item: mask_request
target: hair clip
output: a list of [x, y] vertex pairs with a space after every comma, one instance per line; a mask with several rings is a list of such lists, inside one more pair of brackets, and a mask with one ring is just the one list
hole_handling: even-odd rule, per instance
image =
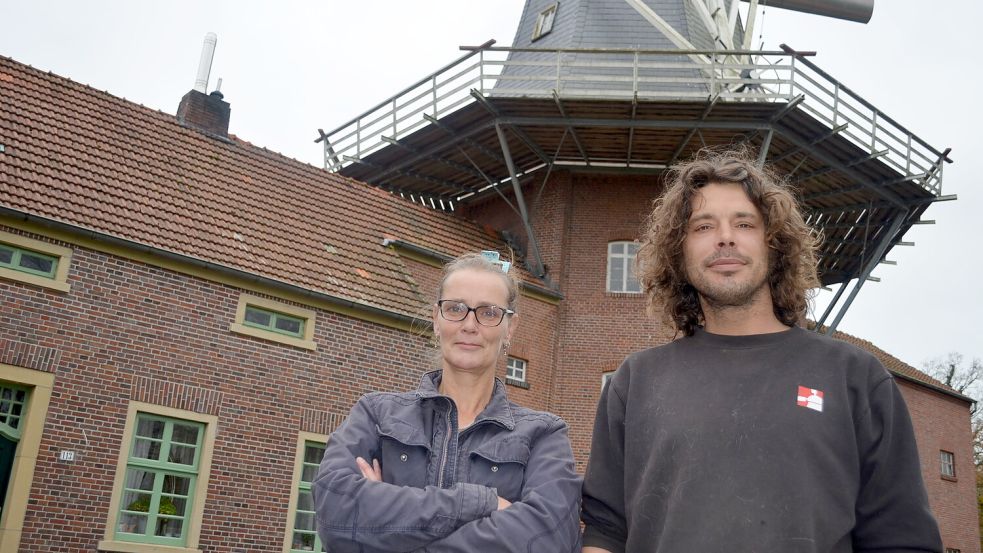
[[508, 273], [511, 266], [511, 262], [505, 261], [500, 259], [500, 254], [496, 251], [485, 250], [481, 252], [482, 257], [494, 264], [499, 265], [504, 273]]

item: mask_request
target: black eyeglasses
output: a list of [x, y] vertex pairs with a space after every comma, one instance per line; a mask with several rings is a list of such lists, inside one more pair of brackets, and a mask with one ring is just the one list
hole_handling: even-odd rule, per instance
[[464, 320], [470, 312], [474, 312], [476, 321], [483, 326], [494, 327], [501, 324], [505, 316], [514, 314], [513, 310], [503, 308], [493, 305], [480, 305], [476, 307], [470, 307], [465, 303], [454, 300], [439, 300], [437, 303], [438, 309], [442, 317], [446, 320], [456, 322]]

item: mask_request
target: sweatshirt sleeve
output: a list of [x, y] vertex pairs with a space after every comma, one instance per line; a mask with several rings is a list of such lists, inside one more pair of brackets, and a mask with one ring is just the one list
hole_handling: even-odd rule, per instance
[[396, 552], [415, 550], [434, 540], [445, 537], [465, 523], [487, 516], [497, 508], [497, 495], [492, 488], [474, 484], [460, 483], [446, 489], [430, 486], [423, 489], [370, 481], [363, 477], [355, 462], [357, 455], [367, 459], [378, 458], [381, 448], [371, 405], [373, 396], [365, 396], [358, 401], [345, 421], [330, 437], [317, 474], [312, 483], [312, 489], [320, 538], [330, 551], [338, 553], [377, 550]]
[[446, 537], [430, 543], [425, 549], [426, 553], [487, 552], [515, 553], [534, 551], [538, 553], [579, 553], [579, 513], [581, 480], [576, 472], [566, 424], [559, 418], [532, 446], [525, 470], [521, 499], [503, 510], [497, 510], [486, 517], [480, 518], [463, 525]]
[[590, 455], [583, 485], [582, 519], [585, 526], [582, 545], [598, 547], [614, 553], [623, 553], [626, 547], [627, 535], [627, 523], [624, 491], [625, 487], [624, 448], [625, 404], [619, 391], [625, 389], [620, 386], [627, 376], [627, 367], [623, 365], [602, 392], [595, 419]]
[[[871, 387], [867, 413], [858, 420], [861, 460], [861, 483], [856, 510], [856, 524], [853, 534], [854, 551], [870, 551], [898, 553], [905, 552], [942, 552], [942, 542], [937, 524], [931, 512], [921, 472], [912, 423], [905, 403], [893, 378], [886, 375]], [[887, 373], [880, 367], [880, 373]]]

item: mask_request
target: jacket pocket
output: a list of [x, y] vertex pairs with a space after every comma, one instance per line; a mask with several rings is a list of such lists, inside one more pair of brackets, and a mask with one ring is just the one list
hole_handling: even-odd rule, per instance
[[530, 448], [525, 438], [515, 437], [483, 444], [471, 452], [469, 467], [469, 482], [485, 485], [496, 489], [499, 496], [509, 501], [513, 502], [521, 500], [524, 483], [524, 474], [530, 453]]
[[390, 420], [377, 426], [381, 447], [381, 465], [383, 481], [396, 485], [423, 488], [427, 485], [427, 473], [430, 454], [430, 444], [422, 431], [397, 420]]

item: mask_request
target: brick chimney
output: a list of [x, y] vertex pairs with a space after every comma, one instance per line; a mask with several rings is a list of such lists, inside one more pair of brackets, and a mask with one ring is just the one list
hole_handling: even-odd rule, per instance
[[222, 93], [216, 90], [208, 94], [192, 89], [182, 98], [176, 114], [179, 122], [183, 125], [197, 129], [216, 137], [227, 139], [231, 108], [229, 103], [224, 101]]

